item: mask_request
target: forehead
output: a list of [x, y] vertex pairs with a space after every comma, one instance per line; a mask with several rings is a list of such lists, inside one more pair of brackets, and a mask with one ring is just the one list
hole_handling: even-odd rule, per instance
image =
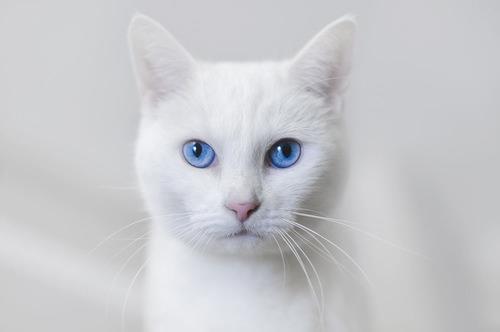
[[281, 113], [276, 111], [285, 92], [287, 84], [280, 66], [272, 63], [262, 64], [223, 64], [208, 65], [202, 70], [200, 86], [202, 98], [204, 102], [203, 116], [207, 119], [209, 124], [217, 129], [225, 128], [220, 133], [230, 134], [236, 132], [240, 136], [250, 136], [258, 128], [265, 129], [267, 124], [279, 121], [284, 121], [285, 112]]
[[200, 75], [192, 94], [186, 94], [185, 99], [186, 109], [175, 110], [179, 117], [185, 135], [204, 140], [218, 148], [241, 150], [250, 146], [260, 146], [273, 143], [276, 139], [287, 137], [302, 140], [318, 140], [320, 135], [327, 130], [325, 107], [317, 98], [307, 94], [287, 80], [286, 69], [282, 63], [243, 64], [220, 63], [218, 64], [206, 64], [201, 67]]

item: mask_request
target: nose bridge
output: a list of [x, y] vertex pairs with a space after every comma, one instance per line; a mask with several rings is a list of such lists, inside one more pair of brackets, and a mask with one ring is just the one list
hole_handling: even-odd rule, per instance
[[261, 170], [258, 166], [258, 162], [252, 147], [253, 138], [247, 127], [243, 127], [239, 132], [239, 138], [234, 137], [226, 147], [224, 152], [225, 156], [222, 167], [223, 171], [222, 178], [225, 184], [225, 188], [226, 202], [230, 202], [245, 203], [259, 201], [262, 189], [261, 178]]
[[227, 193], [229, 201], [246, 202], [257, 200], [260, 195], [260, 182], [258, 178], [255, 174], [240, 174], [242, 173], [231, 176], [228, 185], [228, 191]]
[[260, 176], [257, 171], [250, 169], [246, 170], [233, 170], [227, 174], [226, 181], [226, 190], [227, 196], [226, 200], [233, 202], [248, 202], [257, 201], [260, 199], [261, 191], [261, 185]]

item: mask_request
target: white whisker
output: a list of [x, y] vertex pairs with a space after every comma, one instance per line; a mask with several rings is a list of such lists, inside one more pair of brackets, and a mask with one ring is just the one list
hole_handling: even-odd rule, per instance
[[309, 233], [310, 232], [318, 236], [334, 247], [342, 253], [360, 272], [371, 287], [373, 287], [373, 284], [366, 273], [363, 269], [345, 250], [335, 243], [328, 239], [322, 235], [307, 227], [299, 223], [292, 221], [284, 219], [282, 219], [286, 222], [288, 222], [294, 226], [301, 228], [305, 231]]
[[388, 240], [384, 239], [378, 235], [364, 230], [350, 224], [340, 219], [331, 218], [309, 214], [298, 212], [291, 211], [294, 214], [300, 216], [321, 220], [332, 222], [332, 223], [341, 225], [347, 228], [351, 229], [367, 236], [373, 239], [380, 241], [385, 244], [398, 249], [407, 253], [426, 259], [429, 259], [426, 256], [410, 249], [405, 248]]
[[155, 218], [162, 217], [185, 215], [190, 214], [190, 211], [185, 213], [167, 214], [163, 215], [146, 217], [135, 221], [128, 224], [113, 232], [106, 237], [102, 240], [93, 248], [87, 252], [87, 255], [90, 255], [98, 249], [105, 243], [114, 237], [118, 234], [126, 230], [135, 225], [146, 222]]
[[134, 239], [126, 246], [121, 249], [111, 257], [111, 260], [119, 256], [129, 248], [133, 246], [136, 243], [142, 240], [145, 240], [147, 235], [151, 233], [151, 230], [148, 230], [140, 236]]
[[279, 243], [274, 234], [271, 234], [279, 250], [281, 256], [283, 267], [283, 285], [287, 284], [286, 283], [286, 265], [285, 256], [283, 251]]
[[152, 219], [151, 217], [147, 217], [133, 222], [113, 232], [105, 238], [99, 242], [96, 246], [89, 251], [88, 250], [87, 255], [90, 255], [98, 249], [106, 242], [121, 232], [137, 224], [145, 222]]
[[304, 263], [302, 259], [291, 242], [286, 238], [290, 236], [286, 233], [281, 231], [278, 231], [278, 233], [286, 244], [287, 244], [290, 249], [296, 258], [299, 264], [303, 271], [310, 289], [311, 293], [312, 296], [316, 303], [318, 311], [321, 315], [321, 304], [318, 298], [316, 291], [308, 273]]
[[141, 250], [147, 246], [147, 243], [144, 243], [135, 250], [127, 259], [122, 265], [118, 271], [114, 276], [109, 289], [108, 291], [106, 305], [106, 316], [109, 316], [109, 311], [111, 295], [112, 292], [120, 274], [122, 273], [130, 262]]
[[311, 267], [315, 276], [317, 280], [320, 294], [320, 300], [318, 300], [320, 303], [320, 321], [323, 325], [324, 321], [324, 312], [325, 300], [323, 288], [322, 283], [316, 268], [308, 256], [303, 249], [302, 249], [291, 235], [292, 234], [286, 234], [284, 235], [288, 235], [289, 239], [295, 244], [297, 249], [301, 252]]
[[144, 263], [140, 266], [138, 270], [134, 276], [127, 290], [121, 312], [121, 330], [124, 331], [125, 329], [125, 319], [126, 309], [131, 292], [132, 289], [137, 279], [149, 261], [149, 259], [146, 259]]

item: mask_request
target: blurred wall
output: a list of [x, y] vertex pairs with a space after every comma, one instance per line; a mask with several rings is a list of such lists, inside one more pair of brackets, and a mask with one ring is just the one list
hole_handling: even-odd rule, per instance
[[[352, 187], [345, 200], [359, 209], [358, 222], [371, 231], [435, 258], [434, 263], [416, 263], [414, 258], [362, 237], [361, 259], [379, 288], [374, 292], [375, 318], [380, 331], [494, 331], [500, 329], [497, 312], [500, 305], [499, 219], [497, 209], [499, 195], [500, 87], [500, 43], [500, 4], [495, 1], [343, 1], [223, 1], [149, 1], [116, 0], [60, 1], [0, 0], [0, 331], [118, 331], [123, 319], [128, 331], [140, 331], [140, 282], [130, 285], [142, 260], [144, 239], [132, 241], [147, 232], [147, 220], [132, 225], [117, 236], [90, 252], [106, 235], [146, 216], [136, 189], [132, 161], [134, 137], [138, 118], [138, 101], [127, 50], [126, 31], [131, 15], [139, 10], [163, 23], [196, 57], [211, 60], [241, 60], [278, 59], [290, 56], [323, 26], [346, 12], [358, 15], [359, 27], [353, 76], [346, 111], [351, 137], [354, 171], [351, 176]], [[365, 204], [356, 203], [361, 196]]]

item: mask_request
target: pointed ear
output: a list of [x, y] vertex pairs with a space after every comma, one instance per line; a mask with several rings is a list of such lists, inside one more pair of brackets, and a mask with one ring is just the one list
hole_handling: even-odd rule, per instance
[[139, 89], [144, 98], [148, 98], [151, 102], [156, 102], [169, 94], [185, 87], [192, 76], [196, 65], [194, 60], [190, 54], [179, 44], [173, 36], [158, 23], [145, 15], [140, 14], [136, 14], [131, 21], [128, 34], [130, 48], [136, 76], [138, 83]]
[[353, 16], [347, 15], [335, 21], [327, 26], [314, 37], [297, 55], [292, 61], [290, 68], [290, 76], [296, 81], [299, 86], [324, 96], [330, 96], [344, 87], [350, 67], [353, 39], [356, 28], [356, 24]]

